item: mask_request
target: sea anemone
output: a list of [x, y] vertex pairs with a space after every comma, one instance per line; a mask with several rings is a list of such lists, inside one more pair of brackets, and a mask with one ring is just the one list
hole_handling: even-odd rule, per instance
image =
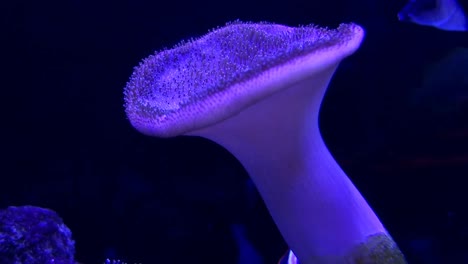
[[343, 24], [333, 30], [313, 26], [291, 27], [267, 23], [248, 23], [234, 22], [217, 29], [198, 39], [182, 43], [171, 49], [162, 51], [148, 57], [135, 69], [125, 89], [125, 106], [127, 115], [132, 125], [144, 134], [160, 137], [171, 137], [181, 135], [201, 136], [216, 142], [231, 152], [243, 165], [253, 180], [282, 235], [302, 263], [405, 263], [404, 257], [373, 211], [331, 155], [322, 139], [318, 124], [320, 106], [328, 84], [340, 61], [356, 51], [365, 35], [363, 29], [356, 24]]

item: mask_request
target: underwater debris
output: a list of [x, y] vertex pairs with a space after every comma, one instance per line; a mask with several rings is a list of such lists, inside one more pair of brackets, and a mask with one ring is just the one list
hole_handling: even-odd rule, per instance
[[[104, 263], [102, 264], [130, 264], [130, 263], [124, 262], [123, 262], [120, 260], [116, 260], [106, 259]], [[133, 264], [143, 264], [141, 263], [132, 263]]]

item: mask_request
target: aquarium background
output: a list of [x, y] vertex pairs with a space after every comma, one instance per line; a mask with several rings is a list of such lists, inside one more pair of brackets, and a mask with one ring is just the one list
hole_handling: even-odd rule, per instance
[[250, 264], [275, 263], [286, 252], [287, 248], [249, 178], [237, 160], [221, 147], [205, 139], [185, 137], [161, 139], [144, 136], [132, 128], [125, 115], [123, 104], [123, 89], [135, 66], [145, 57], [162, 48], [169, 48], [180, 41], [199, 36], [211, 29], [237, 19], [244, 21], [267, 21], [293, 26], [313, 23], [333, 27], [342, 22], [355, 22], [366, 28], [366, 38], [358, 52], [342, 62], [328, 90], [321, 112], [321, 130], [330, 150], [378, 215], [411, 263], [468, 263], [468, 32], [451, 32], [397, 21], [397, 14], [407, 1], [364, 0], [258, 1], [248, 0], [226, 1], [202, 0], [196, 1], [82, 0], [26, 1], [3, 1], [0, 5], [2, 25], [2, 80], [1, 84], [2, 132], [0, 178], [0, 209], [12, 205], [35, 205], [55, 210], [71, 230], [76, 243], [76, 260], [84, 264], [102, 263], [106, 258], [122, 259], [131, 263], [235, 263]]

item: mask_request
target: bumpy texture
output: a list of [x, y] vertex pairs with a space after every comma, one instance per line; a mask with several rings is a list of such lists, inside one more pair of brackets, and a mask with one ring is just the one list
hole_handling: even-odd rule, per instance
[[217, 102], [210, 101], [206, 102], [206, 98], [230, 89], [235, 84], [246, 83], [268, 70], [302, 56], [311, 54], [317, 51], [346, 44], [352, 38], [357, 35], [362, 35], [362, 29], [353, 24], [344, 24], [335, 30], [331, 30], [314, 26], [305, 26], [294, 28], [281, 25], [265, 23], [248, 23], [234, 22], [217, 29], [198, 39], [180, 43], [174, 49], [159, 51], [145, 59], [135, 69], [124, 91], [126, 112], [132, 124], [138, 128], [143, 128], [150, 123], [155, 126], [171, 119], [174, 113], [180, 114], [180, 110], [188, 106], [205, 102], [202, 107], [196, 107], [196, 111], [204, 111], [199, 108], [217, 108]]
[[[407, 263], [404, 256], [392, 238], [388, 234], [381, 233], [369, 236], [365, 242], [358, 245], [354, 248], [351, 251], [347, 256], [343, 257], [312, 257], [309, 263], [338, 264], [405, 264]], [[277, 264], [301, 264], [294, 255], [288, 260], [289, 254], [286, 254]]]
[[16, 207], [12, 206], [0, 211], [0, 263], [17, 264], [34, 264], [38, 263], [45, 264], [75, 264], [74, 255], [75, 251], [74, 246], [74, 242], [71, 237], [71, 232], [65, 225], [62, 220], [54, 211], [47, 209], [31, 206], [26, 206]]
[[386, 234], [381, 233], [374, 235], [368, 237], [365, 243], [363, 243], [355, 248], [350, 255], [350, 261], [347, 263], [360, 264], [405, 264], [407, 263], [402, 253], [396, 244], [393, 239]]
[[[119, 261], [121, 260], [114, 260], [106, 259], [104, 263], [102, 264], [128, 264], [130, 263]], [[136, 264], [138, 263], [133, 263]], [[141, 264], [140, 262], [139, 264]]]

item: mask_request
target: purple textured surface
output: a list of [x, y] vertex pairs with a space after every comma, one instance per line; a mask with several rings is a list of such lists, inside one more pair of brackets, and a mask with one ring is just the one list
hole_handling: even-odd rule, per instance
[[74, 264], [74, 252], [75, 254], [74, 242], [71, 236], [71, 232], [58, 215], [53, 210], [30, 206], [22, 206], [18, 207], [12, 206], [6, 209], [0, 210], [0, 263], [5, 264], [35, 264], [39, 263], [48, 264]]

